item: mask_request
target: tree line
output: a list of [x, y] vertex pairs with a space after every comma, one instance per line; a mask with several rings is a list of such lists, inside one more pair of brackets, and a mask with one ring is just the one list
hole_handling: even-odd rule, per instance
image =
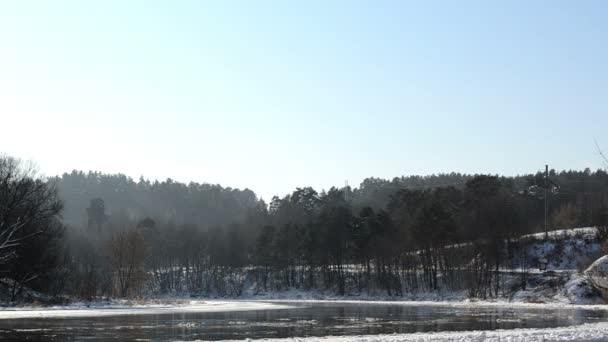
[[521, 253], [522, 235], [541, 231], [544, 221], [544, 196], [550, 196], [550, 227], [561, 228], [605, 224], [608, 204], [608, 174], [602, 170], [550, 172], [551, 181], [560, 188], [543, 189], [544, 177], [541, 173], [514, 177], [483, 175], [443, 174], [424, 177], [402, 177], [391, 180], [368, 178], [357, 188], [334, 188], [319, 192], [309, 187], [299, 188], [283, 198], [275, 197], [267, 205], [250, 190], [241, 190], [206, 184], [133, 180], [123, 175], [75, 172], [46, 180], [40, 179], [26, 164], [4, 156], [0, 161], [0, 265], [3, 276], [0, 283], [12, 300], [23, 297], [27, 289], [54, 295], [95, 299], [100, 296], [124, 297], [165, 293], [187, 293], [206, 296], [238, 296], [249, 290], [257, 294], [292, 289], [324, 291], [341, 295], [359, 294], [401, 296], [420, 291], [467, 290], [472, 297], [496, 297], [511, 291], [500, 275], [505, 270], [530, 268], [532, 263]]

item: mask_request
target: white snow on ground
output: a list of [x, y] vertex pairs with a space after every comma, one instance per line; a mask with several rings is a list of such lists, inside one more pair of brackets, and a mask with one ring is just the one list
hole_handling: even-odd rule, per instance
[[595, 285], [608, 290], [608, 254], [598, 259], [594, 262], [584, 271], [585, 275], [589, 276], [593, 281]]
[[157, 304], [128, 306], [120, 305], [80, 307], [76, 306], [66, 306], [43, 308], [4, 308], [0, 309], [0, 319], [37, 318], [57, 318], [80, 317], [93, 317], [148, 314], [186, 313], [201, 312], [226, 312], [274, 309], [283, 309], [290, 308], [290, 306], [274, 303], [270, 303], [249, 301], [192, 301], [186, 304], [168, 305], [161, 305]]
[[468, 293], [466, 290], [458, 291], [440, 290], [434, 291], [424, 291], [412, 293], [404, 293], [403, 296], [390, 296], [377, 292], [370, 294], [361, 293], [353, 294], [348, 294], [341, 296], [331, 292], [316, 290], [310, 290], [292, 289], [280, 291], [272, 291], [254, 294], [255, 284], [252, 289], [246, 290], [244, 295], [239, 298], [245, 300], [258, 300], [262, 301], [281, 300], [321, 300], [344, 301], [374, 301], [378, 302], [407, 301], [465, 301], [468, 297]]
[[[556, 230], [548, 231], [547, 235], [551, 239], [569, 237], [578, 237], [582, 236], [588, 238], [594, 238], [597, 231], [597, 227], [580, 227], [578, 228], [573, 228]], [[544, 232], [540, 233], [529, 234], [521, 236], [521, 238], [533, 237], [539, 240], [546, 238]]]
[[[527, 252], [528, 261], [532, 269], [538, 267], [538, 258], [544, 258], [548, 260], [547, 270], [562, 271], [576, 271], [582, 267], [586, 267], [594, 260], [603, 255], [600, 244], [597, 240], [597, 228], [591, 227], [584, 228], [564, 229], [548, 232], [548, 239], [545, 239], [544, 233], [531, 234], [522, 236], [521, 239], [529, 239], [531, 243], [528, 245]], [[515, 258], [513, 261], [518, 264], [522, 261]]]
[[264, 339], [263, 341], [273, 342], [286, 341], [319, 342], [349, 341], [366, 342], [385, 342], [442, 341], [465, 342], [475, 342], [479, 341], [490, 342], [503, 342], [568, 341], [608, 341], [608, 323], [593, 323], [570, 327], [539, 329], [520, 329], [485, 331], [447, 332], [435, 333], [424, 333], [381, 335], [343, 336], [310, 337], [300, 338], [276, 339]]
[[576, 274], [571, 277], [571, 279], [563, 286], [565, 287], [560, 295], [564, 297], [567, 302], [575, 304], [606, 304], [601, 294], [591, 283], [586, 277]]
[[552, 303], [532, 303], [520, 302], [498, 301], [478, 301], [474, 300], [452, 301], [385, 301], [363, 300], [299, 300], [280, 299], [276, 300], [263, 300], [264, 303], [307, 304], [305, 303], [323, 303], [356, 304], [364, 305], [368, 304], [397, 305], [408, 306], [426, 306], [449, 307], [465, 308], [486, 307], [520, 308], [541, 309], [574, 309], [597, 310], [608, 310], [608, 305], [602, 304], [591, 305], [587, 304], [575, 304], [554, 302]]

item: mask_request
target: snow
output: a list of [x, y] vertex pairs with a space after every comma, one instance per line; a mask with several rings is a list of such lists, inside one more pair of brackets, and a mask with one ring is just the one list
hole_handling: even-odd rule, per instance
[[255, 293], [255, 283], [248, 289], [246, 289], [240, 299], [247, 300], [280, 301], [301, 301], [305, 300], [314, 301], [373, 301], [377, 302], [412, 301], [432, 301], [436, 302], [441, 301], [462, 301], [468, 299], [468, 293], [466, 290], [458, 291], [449, 290], [423, 291], [408, 293], [404, 293], [403, 296], [389, 296], [381, 292], [363, 293], [351, 293], [340, 296], [331, 291], [294, 289], [294, 288], [278, 291], [271, 291], [260, 293]]
[[75, 305], [44, 308], [4, 308], [0, 309], [0, 319], [37, 318], [57, 318], [80, 317], [98, 317], [128, 315], [155, 314], [180, 313], [209, 312], [226, 312], [277, 309], [284, 309], [291, 308], [290, 306], [274, 303], [247, 301], [190, 301], [189, 303], [168, 305], [169, 304], [146, 304], [129, 306], [127, 305], [102, 305], [80, 306]]
[[583, 273], [590, 278], [596, 286], [608, 290], [608, 255], [602, 257], [598, 259], [589, 266]]
[[[529, 259], [528, 266], [532, 269], [537, 268], [539, 259], [545, 258], [550, 262], [547, 266], [547, 270], [561, 271], [575, 271], [590, 264], [594, 260], [602, 255], [600, 243], [597, 240], [597, 228], [591, 227], [580, 228], [557, 230], [548, 232], [548, 239], [545, 239], [545, 234], [541, 233], [531, 234], [522, 236], [521, 239], [527, 239], [531, 242], [528, 246], [526, 253]], [[514, 257], [515, 264], [518, 265], [522, 262]]]
[[598, 291], [589, 280], [584, 277], [580, 275], [573, 275], [571, 279], [564, 285], [564, 289], [562, 294], [570, 303], [579, 304], [603, 304], [604, 300], [601, 295]]
[[608, 323], [602, 322], [569, 327], [537, 329], [520, 329], [485, 331], [447, 332], [435, 333], [425, 333], [378, 335], [340, 336], [310, 337], [281, 339], [264, 339], [263, 341], [271, 342], [290, 341], [315, 342], [335, 342], [347, 341], [370, 342], [390, 342], [437, 341], [470, 342], [482, 341], [491, 342], [560, 341], [606, 341], [608, 334]]
[[[597, 227], [581, 227], [577, 228], [564, 229], [548, 231], [548, 235], [549, 239], [555, 239], [559, 238], [562, 239], [565, 237], [578, 237], [583, 236], [584, 238], [595, 239], [597, 232]], [[541, 240], [545, 238], [545, 232], [540, 232], [542, 233], [538, 233], [523, 235], [522, 238], [526, 238], [531, 237], [536, 239]]]
[[574, 309], [597, 310], [604, 310], [608, 311], [608, 305], [600, 304], [572, 304], [565, 302], [539, 303], [519, 302], [502, 301], [498, 300], [492, 301], [488, 301], [472, 300], [468, 299], [460, 301], [417, 301], [397, 300], [393, 301], [371, 300], [321, 300], [311, 299], [309, 300], [282, 299], [278, 300], [265, 300], [262, 302], [269, 303], [304, 304], [309, 303], [331, 303], [350, 304], [391, 305], [414, 306], [431, 306], [446, 307], [465, 308], [488, 307], [515, 308], [542, 309]]

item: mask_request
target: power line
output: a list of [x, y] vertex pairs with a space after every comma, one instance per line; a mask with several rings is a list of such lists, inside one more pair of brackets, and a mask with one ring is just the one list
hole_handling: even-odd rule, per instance
[[603, 151], [600, 147], [596, 139], [594, 137], [594, 141], [596, 148], [596, 150], [598, 154], [603, 160], [604, 164], [608, 167], [608, 156], [607, 158]]

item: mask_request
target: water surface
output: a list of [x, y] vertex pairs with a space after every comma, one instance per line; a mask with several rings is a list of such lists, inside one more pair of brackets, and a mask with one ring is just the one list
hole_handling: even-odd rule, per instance
[[137, 340], [142, 341], [209, 340], [337, 335], [383, 334], [425, 332], [557, 327], [608, 320], [608, 312], [603, 310], [539, 308], [505, 307], [465, 307], [362, 303], [288, 303], [295, 308], [290, 309], [235, 312], [215, 312], [132, 315], [88, 318], [47, 318], [0, 320], [0, 340], [70, 341], [77, 340], [96, 341]]

